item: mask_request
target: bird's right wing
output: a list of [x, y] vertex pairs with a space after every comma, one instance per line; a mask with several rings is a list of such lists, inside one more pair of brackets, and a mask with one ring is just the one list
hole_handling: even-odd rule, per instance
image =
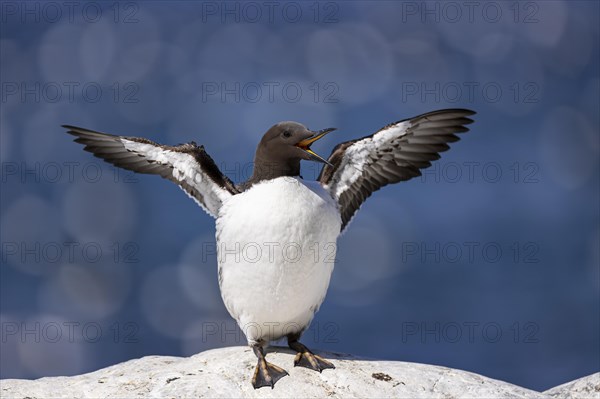
[[431, 112], [412, 118], [392, 123], [373, 134], [362, 138], [345, 142], [336, 146], [328, 159], [329, 165], [324, 166], [318, 180], [338, 203], [342, 220], [341, 230], [343, 231], [364, 201], [375, 191], [386, 185], [407, 180], [421, 175], [420, 169], [429, 167], [432, 161], [440, 158], [440, 153], [449, 149], [448, 143], [460, 140], [455, 134], [469, 131], [466, 126], [474, 121], [467, 117], [476, 113], [465, 109], [446, 109]]
[[111, 135], [73, 126], [64, 125], [69, 134], [76, 136], [75, 142], [85, 145], [84, 150], [91, 152], [96, 156], [116, 166], [139, 173], [159, 175], [176, 183], [201, 207], [212, 216], [216, 217], [223, 201], [239, 192], [232, 181], [223, 174], [202, 146], [197, 146], [194, 142], [173, 146], [161, 145], [143, 138]]

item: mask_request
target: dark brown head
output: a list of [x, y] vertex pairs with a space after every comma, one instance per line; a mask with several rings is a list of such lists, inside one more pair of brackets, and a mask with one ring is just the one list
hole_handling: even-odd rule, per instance
[[335, 129], [333, 128], [324, 129], [319, 131], [311, 131], [301, 124], [296, 122], [286, 121], [288, 122], [281, 122], [273, 126], [265, 133], [258, 146], [256, 151], [253, 177], [251, 180], [256, 182], [261, 180], [270, 179], [282, 176], [298, 176], [300, 172], [300, 160], [310, 160], [325, 163], [329, 163], [325, 159], [313, 152], [310, 148], [311, 144]]

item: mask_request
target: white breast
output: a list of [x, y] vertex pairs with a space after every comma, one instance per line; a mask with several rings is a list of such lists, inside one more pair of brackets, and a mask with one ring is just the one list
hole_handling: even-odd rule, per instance
[[337, 238], [340, 230], [341, 220], [334, 199], [316, 182], [305, 182], [298, 178], [282, 177], [255, 185], [245, 192], [231, 197], [222, 205], [217, 221], [217, 240], [219, 271], [219, 281], [224, 302], [229, 312], [237, 321], [250, 343], [275, 340], [293, 332], [298, 332], [308, 327], [313, 316], [325, 297], [334, 263]]

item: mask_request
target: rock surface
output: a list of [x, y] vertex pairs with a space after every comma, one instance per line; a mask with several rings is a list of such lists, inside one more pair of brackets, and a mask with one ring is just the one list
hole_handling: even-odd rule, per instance
[[279, 381], [274, 389], [264, 388], [254, 390], [250, 381], [257, 361], [250, 349], [243, 347], [232, 347], [207, 351], [188, 358], [151, 356], [129, 361], [83, 375], [70, 377], [51, 377], [34, 380], [0, 380], [0, 397], [5, 398], [100, 398], [163, 397], [167, 398], [194, 397], [338, 397], [484, 398], [563, 398], [578, 397], [579, 392], [587, 394], [598, 388], [598, 374], [553, 389], [544, 394], [465, 371], [436, 366], [394, 361], [384, 361], [370, 360], [347, 355], [323, 352], [318, 353], [336, 364], [336, 370], [325, 370], [320, 374], [311, 370], [293, 367], [294, 352], [278, 347], [268, 349], [268, 361], [286, 369], [290, 374]]
[[553, 398], [568, 399], [581, 399], [586, 398], [600, 399], [600, 373], [596, 373], [583, 378], [563, 384], [544, 392], [546, 394]]

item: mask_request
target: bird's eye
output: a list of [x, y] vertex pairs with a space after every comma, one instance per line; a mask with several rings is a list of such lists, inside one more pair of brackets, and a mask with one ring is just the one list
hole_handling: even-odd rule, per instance
[[292, 135], [290, 131], [287, 130], [283, 132], [283, 136], [287, 138], [291, 137], [291, 135]]

